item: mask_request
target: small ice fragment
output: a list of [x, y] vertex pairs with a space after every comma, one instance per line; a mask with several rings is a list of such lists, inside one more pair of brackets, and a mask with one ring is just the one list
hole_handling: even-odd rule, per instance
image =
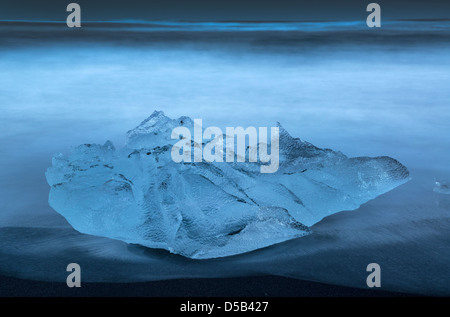
[[434, 187], [433, 191], [442, 194], [450, 194], [450, 187], [447, 182], [443, 181], [435, 181], [436, 186]]

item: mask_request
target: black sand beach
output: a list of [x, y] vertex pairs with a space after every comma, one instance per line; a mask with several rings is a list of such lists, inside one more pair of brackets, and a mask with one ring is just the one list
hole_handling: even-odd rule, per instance
[[371, 289], [362, 289], [331, 285], [282, 277], [270, 276], [237, 278], [215, 279], [182, 279], [136, 283], [82, 283], [81, 288], [69, 288], [65, 283], [33, 281], [4, 276], [0, 276], [0, 297], [7, 297], [234, 297], [359, 297], [407, 297], [415, 295]]

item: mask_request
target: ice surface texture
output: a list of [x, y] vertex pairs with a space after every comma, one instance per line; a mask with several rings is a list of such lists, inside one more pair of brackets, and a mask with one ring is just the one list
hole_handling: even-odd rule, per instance
[[182, 125], [193, 131], [193, 121], [189, 118], [170, 119], [161, 112], [156, 112], [127, 134], [128, 138], [125, 148], [117, 149], [108, 140], [104, 145], [86, 144], [76, 147], [68, 157], [58, 154], [53, 157], [52, 165], [45, 173], [51, 189], [48, 203], [58, 212], [79, 232], [112, 238], [153, 248], [161, 248], [187, 257], [199, 259], [228, 256], [253, 250], [308, 234], [309, 227], [329, 215], [340, 211], [356, 209], [362, 204], [406, 182], [409, 176], [407, 168], [394, 159], [387, 157], [366, 157], [348, 158], [344, 154], [327, 149], [321, 149], [299, 139], [291, 137], [280, 125], [280, 165], [278, 171], [272, 174], [261, 174], [258, 163], [226, 162], [176, 163], [171, 158], [172, 145], [179, 140], [170, 139], [173, 128]]

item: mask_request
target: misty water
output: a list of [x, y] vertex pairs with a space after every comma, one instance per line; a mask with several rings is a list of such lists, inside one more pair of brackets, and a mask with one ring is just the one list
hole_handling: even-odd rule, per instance
[[[425, 294], [450, 294], [448, 267], [450, 259], [450, 195], [433, 191], [436, 181], [450, 181], [450, 22], [442, 21], [385, 23], [381, 29], [368, 29], [363, 22], [339, 23], [141, 23], [128, 21], [120, 23], [87, 23], [77, 30], [55, 23], [0, 22], [0, 273], [29, 279], [65, 281], [67, 263], [78, 262], [83, 269], [83, 281], [141, 281], [177, 278], [241, 276], [271, 274], [364, 288], [367, 263], [378, 262], [383, 270], [383, 289]], [[155, 110], [162, 110], [170, 117], [188, 116], [203, 119], [204, 126], [274, 126], [278, 120], [291, 134], [317, 146], [340, 151], [349, 156], [391, 156], [409, 168], [411, 181], [361, 206], [358, 210], [342, 212], [326, 218], [312, 227], [311, 235], [238, 256], [202, 261], [189, 260], [161, 250], [152, 250], [118, 241], [78, 233], [48, 205], [49, 188], [44, 174], [56, 152], [69, 153], [71, 147], [87, 143], [102, 143], [110, 139], [117, 148], [125, 143], [125, 133], [150, 115]]]

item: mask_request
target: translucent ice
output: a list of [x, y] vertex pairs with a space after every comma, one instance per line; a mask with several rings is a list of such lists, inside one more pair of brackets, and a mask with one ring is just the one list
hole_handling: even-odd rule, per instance
[[66, 218], [75, 229], [83, 233], [108, 237], [153, 248], [161, 248], [191, 258], [209, 258], [227, 256], [249, 251], [308, 234], [309, 227], [329, 215], [344, 210], [356, 209], [362, 204], [406, 182], [409, 174], [408, 170], [396, 160], [388, 157], [365, 157], [349, 158], [339, 152], [318, 148], [297, 138], [293, 138], [279, 124], [280, 138], [280, 163], [278, 171], [272, 174], [261, 174], [257, 163], [223, 163], [219, 162], [175, 163], [171, 158], [171, 149], [177, 140], [170, 139], [172, 130], [179, 126], [193, 127], [193, 121], [189, 118], [170, 119], [161, 112], [156, 112], [127, 134], [128, 139], [125, 147], [117, 150], [109, 140], [104, 145], [88, 144], [77, 146], [68, 157], [58, 154], [53, 157], [52, 165], [46, 172], [47, 181], [51, 187], [49, 202], [54, 209]]

